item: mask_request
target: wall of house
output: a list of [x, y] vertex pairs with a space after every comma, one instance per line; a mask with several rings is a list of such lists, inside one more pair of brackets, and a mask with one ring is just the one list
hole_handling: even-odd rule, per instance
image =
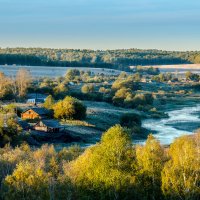
[[32, 110], [29, 110], [27, 111], [23, 113], [22, 112], [21, 118], [24, 119], [35, 119], [40, 118], [40, 116]]
[[34, 129], [38, 131], [42, 131], [47, 132], [48, 131], [47, 127], [35, 126]]

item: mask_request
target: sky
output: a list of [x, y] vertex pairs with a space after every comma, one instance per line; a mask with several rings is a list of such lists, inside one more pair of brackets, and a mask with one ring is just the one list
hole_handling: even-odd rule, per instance
[[200, 0], [0, 0], [0, 47], [35, 47], [93, 49], [124, 49], [128, 48], [151, 49], [174, 50], [182, 51], [189, 50], [200, 50]]

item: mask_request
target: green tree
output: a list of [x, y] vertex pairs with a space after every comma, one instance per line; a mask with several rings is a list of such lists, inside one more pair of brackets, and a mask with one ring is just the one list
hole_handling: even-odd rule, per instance
[[123, 114], [120, 119], [120, 123], [123, 127], [132, 128], [134, 126], [141, 126], [141, 118], [138, 114], [132, 113], [126, 113], [128, 114]]
[[7, 119], [2, 117], [0, 120], [0, 146], [2, 147], [9, 143], [14, 145], [14, 144], [16, 145], [17, 140], [18, 140], [21, 133], [22, 129], [18, 124], [15, 119], [11, 118], [9, 118]]

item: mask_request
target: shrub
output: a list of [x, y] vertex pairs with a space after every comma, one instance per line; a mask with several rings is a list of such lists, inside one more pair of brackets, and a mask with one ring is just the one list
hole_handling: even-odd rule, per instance
[[92, 84], [87, 84], [83, 85], [83, 87], [81, 89], [82, 93], [86, 93], [85, 94], [94, 92], [94, 85]]
[[134, 126], [141, 126], [141, 117], [138, 115], [134, 113], [127, 113], [129, 114], [125, 114], [121, 116], [120, 123], [121, 125], [126, 127], [131, 128]]

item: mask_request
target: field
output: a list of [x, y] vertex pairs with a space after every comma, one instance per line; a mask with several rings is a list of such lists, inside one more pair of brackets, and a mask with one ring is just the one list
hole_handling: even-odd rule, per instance
[[[161, 72], [165, 73], [163, 72], [168, 72], [180, 74], [184, 74], [185, 72], [190, 71], [194, 73], [198, 73], [199, 75], [200, 71], [200, 64], [182, 64], [178, 65], [155, 65], [151, 67], [158, 68]], [[149, 67], [151, 66], [146, 66]]]
[[[76, 136], [80, 136], [78, 137], [83, 138], [86, 143], [93, 143], [99, 140], [103, 132], [105, 131], [112, 126], [116, 124], [119, 124], [120, 120], [120, 116], [128, 112], [130, 113], [130, 110], [128, 109], [116, 107], [110, 104], [103, 102], [98, 102], [84, 101], [84, 103], [87, 107], [87, 117], [85, 121], [86, 122], [76, 121], [67, 121], [62, 123], [65, 125], [65, 129], [73, 135]], [[132, 110], [131, 109], [131, 113], [138, 113], [138, 111]]]
[[12, 76], [15, 75], [20, 68], [26, 69], [30, 72], [33, 77], [55, 77], [64, 76], [69, 69], [77, 69], [83, 71], [92, 71], [90, 72], [95, 75], [97, 74], [114, 75], [118, 75], [122, 72], [119, 70], [109, 69], [99, 68], [95, 68], [77, 67], [59, 67], [53, 66], [55, 67], [45, 66], [28, 66], [4, 65], [0, 65], [0, 71], [4, 73], [8, 76]]

